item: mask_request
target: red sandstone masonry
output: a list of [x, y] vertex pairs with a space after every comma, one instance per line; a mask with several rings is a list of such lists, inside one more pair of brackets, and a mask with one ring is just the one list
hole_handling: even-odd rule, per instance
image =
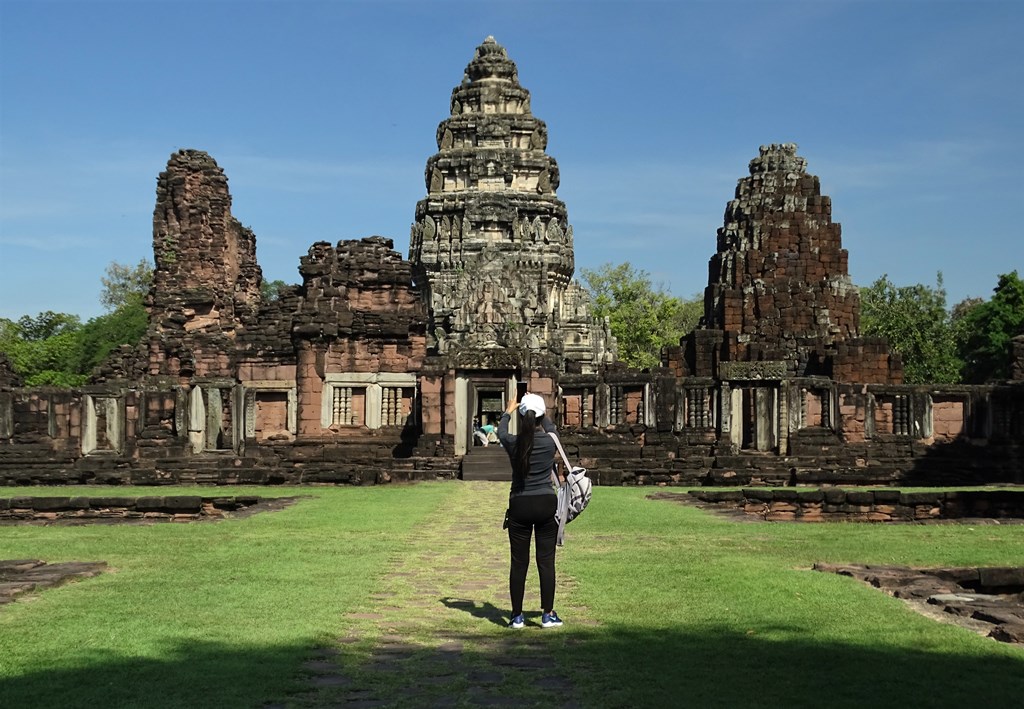
[[[819, 489], [746, 489], [739, 491], [694, 490], [688, 494], [690, 499], [716, 508], [742, 510], [745, 514], [771, 521], [833, 521], [900, 522], [979, 518], [991, 518], [1011, 520], [1024, 520], [1024, 491], [992, 491], [982, 490], [939, 492], [907, 492], [894, 489], [849, 491], [837, 488]], [[667, 494], [662, 498], [683, 500], [683, 495]]]
[[[786, 361], [788, 376], [825, 375], [842, 382], [901, 383], [903, 366], [881, 341], [859, 339], [859, 293], [849, 277], [847, 252], [841, 247], [841, 225], [831, 222], [831, 200], [821, 194], [818, 177], [806, 174], [806, 159], [797, 156], [794, 144], [762, 146], [759, 156], [750, 162], [750, 176], [739, 180], [734, 199], [727, 206], [723, 225], [718, 231], [718, 252], [710, 259], [703, 328], [722, 333], [720, 356], [722, 361]], [[664, 361], [678, 376], [718, 376], [706, 338], [695, 331], [680, 348], [666, 351]]]
[[171, 156], [166, 169], [158, 178], [153, 237], [155, 269], [147, 307], [150, 313], [149, 346], [150, 371], [155, 374], [220, 375], [230, 370], [232, 345], [244, 314], [255, 310], [260, 302], [261, 271], [256, 261], [255, 236], [230, 214], [231, 199], [223, 171], [207, 153], [195, 150], [181, 150]]

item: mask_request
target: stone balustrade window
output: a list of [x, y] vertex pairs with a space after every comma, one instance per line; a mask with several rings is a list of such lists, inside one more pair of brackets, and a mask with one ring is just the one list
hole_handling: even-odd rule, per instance
[[341, 427], [364, 427], [371, 429], [406, 425], [415, 410], [417, 392], [415, 375], [403, 373], [334, 373], [325, 375], [321, 423], [325, 429]]
[[411, 387], [382, 387], [381, 426], [405, 426], [411, 414], [415, 396], [415, 389]]
[[805, 389], [801, 389], [801, 428], [832, 428], [831, 404], [832, 400], [830, 391], [826, 389]]
[[333, 411], [331, 421], [333, 425], [346, 426], [362, 426], [365, 421], [365, 408], [366, 389], [348, 386], [333, 388]]
[[711, 393], [707, 387], [690, 387], [685, 390], [686, 424], [687, 428], [708, 428], [714, 425], [713, 420], [711, 402]]
[[582, 427], [594, 427], [595, 416], [594, 412], [595, 400], [595, 390], [591, 388], [582, 388], [578, 389], [564, 389], [561, 396], [561, 422], [563, 426]]
[[896, 435], [910, 435], [912, 426], [910, 399], [907, 394], [894, 394], [890, 395], [875, 395], [875, 423], [876, 431], [880, 433], [890, 433]]
[[641, 423], [645, 421], [644, 394], [644, 387], [640, 385], [631, 386], [627, 385], [613, 385], [610, 389], [610, 404], [609, 411], [611, 424], [627, 425]]

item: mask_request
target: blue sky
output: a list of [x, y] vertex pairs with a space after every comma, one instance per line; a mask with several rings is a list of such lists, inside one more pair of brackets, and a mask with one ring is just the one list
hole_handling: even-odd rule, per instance
[[931, 284], [942, 271], [950, 305], [968, 296], [989, 297], [1000, 273], [1023, 269], [1024, 148], [1024, 2], [923, 0], [776, 2], [541, 1], [469, 2], [185, 0], [92, 1], [0, 0], [0, 318], [52, 310], [96, 317], [101, 278], [108, 263], [151, 258], [155, 180], [173, 151], [187, 147], [208, 151], [228, 174], [235, 216], [257, 234], [257, 253], [265, 278], [297, 282], [299, 259], [314, 241], [385, 235], [406, 256], [415, 203], [425, 195], [423, 169], [436, 147], [435, 132], [476, 46], [489, 34], [506, 47], [532, 97], [533, 113], [549, 125], [549, 152], [561, 165], [561, 189], [575, 233], [577, 270], [628, 261], [681, 297], [702, 292], [726, 204], [761, 144], [794, 141], [832, 200], [855, 284], [867, 285], [885, 273], [898, 285]]

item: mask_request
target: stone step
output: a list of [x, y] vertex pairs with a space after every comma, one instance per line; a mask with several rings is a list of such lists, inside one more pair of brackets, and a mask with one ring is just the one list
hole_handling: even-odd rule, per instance
[[507, 454], [500, 445], [473, 447], [462, 459], [461, 472], [461, 479], [468, 480], [503, 481], [511, 482], [512, 476], [511, 464]]

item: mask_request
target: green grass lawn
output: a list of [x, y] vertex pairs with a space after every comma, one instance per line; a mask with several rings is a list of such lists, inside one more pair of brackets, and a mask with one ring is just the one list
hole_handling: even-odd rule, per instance
[[[801, 524], [734, 522], [691, 507], [645, 499], [650, 489], [597, 487], [591, 507], [570, 529], [557, 564], [570, 598], [597, 626], [568, 623], [546, 642], [556, 661], [574, 678], [583, 707], [694, 706], [1021, 707], [1024, 703], [1024, 648], [1008, 646], [920, 616], [901, 603], [854, 580], [808, 570], [815, 561], [936, 566], [1024, 565], [1024, 526]], [[395, 562], [430, 567], [430, 540], [416, 531], [458, 508], [461, 482], [366, 488], [219, 488], [215, 494], [307, 495], [285, 510], [224, 522], [136, 526], [0, 527], [0, 559], [107, 561], [113, 572], [45, 592], [0, 608], [0, 707], [256, 707], [271, 701], [283, 702], [302, 686], [301, 667], [313, 648], [338, 642], [345, 614], [372, 609], [372, 595]], [[76, 487], [74, 495], [212, 494], [211, 488], [144, 490]], [[70, 494], [66, 489], [7, 488], [2, 495]], [[486, 636], [510, 633], [492, 622], [470, 630]], [[496, 488], [495, 509], [481, 517], [500, 521], [502, 492]], [[502, 535], [497, 522], [464, 534]], [[409, 640], [426, 643], [432, 630], [428, 624]], [[500, 540], [479, 553], [501, 549]]]

